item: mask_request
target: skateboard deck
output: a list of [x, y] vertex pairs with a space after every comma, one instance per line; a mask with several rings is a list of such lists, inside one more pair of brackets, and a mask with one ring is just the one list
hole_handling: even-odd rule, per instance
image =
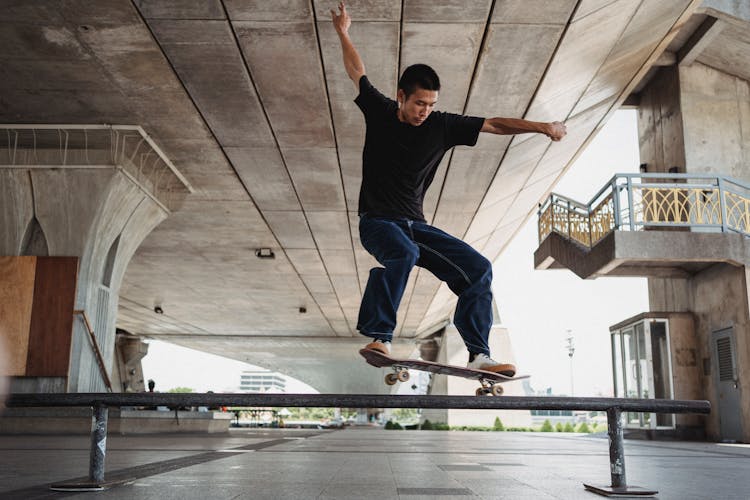
[[396, 359], [374, 350], [362, 348], [359, 352], [368, 364], [377, 367], [390, 367], [394, 368], [394, 373], [387, 375], [385, 381], [388, 385], [392, 385], [399, 381], [404, 382], [409, 379], [408, 369], [459, 377], [477, 380], [483, 385], [476, 391], [477, 395], [487, 394], [498, 395], [502, 394], [502, 388], [496, 384], [529, 378], [529, 375], [509, 377], [498, 373], [464, 367], [414, 359]]

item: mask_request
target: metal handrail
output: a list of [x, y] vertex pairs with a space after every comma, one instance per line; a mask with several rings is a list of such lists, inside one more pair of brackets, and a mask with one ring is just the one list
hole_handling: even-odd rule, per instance
[[[609, 489], [614, 493], [627, 494], [623, 438], [622, 412], [686, 413], [709, 414], [712, 406], [708, 401], [653, 399], [547, 397], [511, 397], [420, 395], [332, 394], [236, 394], [202, 393], [17, 393], [10, 396], [7, 405], [13, 407], [59, 406], [64, 407], [91, 407], [93, 412], [88, 483], [75, 482], [52, 484], [51, 489], [65, 491], [100, 490], [109, 485], [104, 478], [108, 408], [122, 406], [166, 406], [170, 407], [193, 406], [298, 407], [383, 408], [436, 408], [538, 410], [570, 410], [607, 411], [611, 482]], [[586, 489], [601, 490], [602, 488], [583, 484]]]
[[145, 393], [17, 393], [10, 396], [6, 405], [16, 407], [45, 407], [49, 406], [72, 407], [101, 406], [164, 406], [171, 407], [194, 406], [240, 406], [372, 408], [432, 408], [576, 410], [603, 411], [615, 407], [631, 412], [682, 413], [710, 413], [709, 401], [657, 399], [614, 398], [594, 397], [587, 398], [567, 397], [536, 397], [514, 396], [490, 397], [430, 395], [326, 394], [288, 394], [222, 393]]

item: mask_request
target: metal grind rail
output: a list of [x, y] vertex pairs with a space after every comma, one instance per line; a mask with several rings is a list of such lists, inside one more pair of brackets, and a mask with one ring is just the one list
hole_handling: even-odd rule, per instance
[[624, 456], [622, 412], [661, 413], [673, 414], [682, 413], [708, 414], [712, 410], [709, 401], [695, 400], [551, 397], [403, 395], [309, 394], [242, 394], [196, 393], [178, 394], [158, 393], [24, 393], [10, 395], [7, 405], [13, 407], [87, 407], [93, 408], [89, 474], [87, 482], [52, 484], [51, 489], [65, 491], [92, 491], [101, 490], [116, 483], [104, 481], [108, 408], [124, 406], [165, 406], [169, 407], [198, 406], [291, 407], [384, 408], [413, 408], [511, 410], [564, 410], [605, 411], [607, 415], [611, 480], [610, 484], [599, 486], [583, 484], [587, 490], [606, 496], [654, 496], [658, 491], [627, 485]]

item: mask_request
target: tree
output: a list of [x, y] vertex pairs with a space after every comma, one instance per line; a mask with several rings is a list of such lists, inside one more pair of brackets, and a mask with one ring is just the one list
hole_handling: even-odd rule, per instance
[[500, 418], [496, 417], [493, 428], [494, 431], [504, 431], [505, 429], [503, 424]]
[[553, 432], [554, 430], [549, 420], [548, 419], [544, 421], [544, 422], [540, 429], [541, 432]]

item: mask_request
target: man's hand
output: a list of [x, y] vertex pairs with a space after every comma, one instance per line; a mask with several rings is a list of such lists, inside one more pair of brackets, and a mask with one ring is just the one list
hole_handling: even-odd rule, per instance
[[547, 131], [544, 133], [553, 141], [560, 141], [567, 133], [566, 125], [561, 122], [555, 121], [556, 122], [547, 123]]
[[485, 119], [482, 127], [479, 131], [502, 135], [511, 135], [529, 133], [540, 133], [545, 135], [554, 141], [559, 141], [565, 136], [567, 132], [565, 124], [561, 122], [538, 122], [521, 119], [511, 118], [496, 117]]
[[340, 13], [338, 16], [333, 9], [330, 10], [332, 17], [333, 24], [336, 31], [340, 36], [343, 35], [348, 34], [348, 30], [351, 25], [351, 19], [349, 15], [346, 10], [345, 3], [341, 1], [338, 6]]
[[343, 1], [338, 4], [340, 13], [338, 16], [335, 11], [331, 10], [333, 24], [341, 43], [345, 68], [348, 75], [354, 84], [357, 90], [359, 90], [359, 83], [362, 76], [365, 75], [365, 67], [360, 57], [349, 36], [348, 31], [351, 25], [351, 18], [347, 12]]

